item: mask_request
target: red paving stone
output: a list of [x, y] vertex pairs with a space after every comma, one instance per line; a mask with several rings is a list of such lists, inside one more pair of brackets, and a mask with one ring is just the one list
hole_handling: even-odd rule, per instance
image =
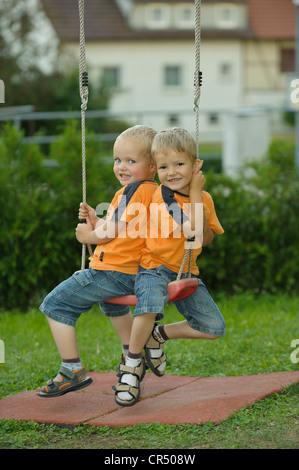
[[167, 375], [161, 378], [157, 377], [151, 373], [147, 373], [141, 385], [141, 400], [132, 407], [119, 407], [115, 402], [112, 387], [117, 380], [114, 372], [104, 373], [88, 373], [93, 379], [93, 383], [88, 387], [79, 391], [66, 394], [60, 397], [50, 399], [38, 397], [35, 391], [22, 392], [4, 399], [0, 401], [0, 419], [10, 419], [71, 425], [85, 424], [99, 426], [130, 426], [135, 424], [157, 422], [168, 424], [188, 423], [197, 424], [208, 422], [219, 423], [233, 413], [258, 401], [271, 394], [280, 392], [286, 387], [295, 383], [299, 383], [299, 371], [292, 371], [245, 376], [219, 377], [194, 377]]

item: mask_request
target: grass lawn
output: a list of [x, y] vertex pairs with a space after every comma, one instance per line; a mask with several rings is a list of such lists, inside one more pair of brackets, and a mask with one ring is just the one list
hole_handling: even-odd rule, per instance
[[[147, 449], [210, 449], [299, 448], [299, 383], [278, 394], [273, 395], [256, 404], [235, 414], [218, 425], [207, 423], [203, 425], [163, 425], [156, 423], [117, 428], [82, 426], [73, 429], [61, 428], [33, 423], [21, 423], [0, 421], [0, 448], [45, 448]], [[299, 351], [296, 355], [291, 345], [292, 340], [299, 338], [299, 297], [273, 296], [267, 294], [257, 297], [248, 293], [230, 298], [220, 297], [217, 302], [227, 323], [227, 335], [215, 341], [177, 340], [167, 342], [166, 349], [168, 357], [167, 372], [171, 374], [199, 376], [227, 376], [299, 370]], [[0, 312], [0, 338], [5, 343], [5, 364], [0, 364], [1, 398], [26, 390], [35, 389], [57, 373], [60, 366], [60, 360], [45, 318], [38, 310], [32, 310], [26, 314], [18, 312]], [[82, 315], [77, 325], [78, 343], [81, 357], [89, 371], [116, 371], [122, 347], [109, 321], [95, 308], [91, 312]], [[174, 307], [168, 306], [165, 315], [164, 324], [182, 319]]]

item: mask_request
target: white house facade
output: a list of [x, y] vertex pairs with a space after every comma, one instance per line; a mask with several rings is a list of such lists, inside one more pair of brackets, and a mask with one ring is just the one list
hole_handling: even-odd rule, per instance
[[[90, 79], [96, 83], [103, 79], [112, 86], [114, 92], [109, 109], [130, 121], [146, 122], [158, 129], [178, 125], [193, 131], [195, 119], [193, 109], [195, 55], [194, 32], [194, 2], [189, 0], [162, 0], [158, 1], [136, 0], [87, 0], [85, 4], [86, 53]], [[266, 106], [282, 106], [284, 98], [284, 79], [289, 70], [282, 70], [281, 63], [283, 51], [293, 51], [295, 30], [290, 30], [294, 11], [292, 0], [202, 0], [201, 15], [200, 69], [204, 75], [200, 101], [200, 132], [203, 139], [223, 131], [223, 111], [247, 107]], [[60, 62], [65, 67], [76, 66], [78, 61], [79, 35], [78, 9], [74, 8], [74, 0], [41, 0], [60, 40]]]

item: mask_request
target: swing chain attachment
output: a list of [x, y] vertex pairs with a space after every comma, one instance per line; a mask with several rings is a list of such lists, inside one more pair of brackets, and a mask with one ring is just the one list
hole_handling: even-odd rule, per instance
[[88, 73], [89, 72], [85, 71], [81, 73], [81, 89], [80, 93], [81, 99], [81, 109], [82, 111], [86, 111], [87, 110], [88, 96]]

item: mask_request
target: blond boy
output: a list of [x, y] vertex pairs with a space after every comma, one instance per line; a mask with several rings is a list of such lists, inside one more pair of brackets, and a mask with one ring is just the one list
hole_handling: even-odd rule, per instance
[[[166, 356], [162, 350], [166, 340], [176, 338], [215, 339], [225, 334], [225, 322], [218, 308], [200, 279], [198, 279], [198, 288], [191, 296], [174, 303], [186, 320], [177, 323], [154, 327], [156, 321], [163, 318], [165, 304], [168, 302], [167, 286], [169, 282], [176, 280], [183, 256], [188, 236], [195, 237], [195, 246], [193, 255], [192, 276], [198, 275], [196, 260], [203, 246], [212, 242], [215, 233], [221, 234], [223, 231], [216, 214], [212, 198], [203, 188], [205, 184], [205, 178], [201, 170], [203, 162], [197, 159], [197, 150], [195, 142], [191, 135], [183, 129], [175, 128], [159, 132], [153, 140], [152, 151], [161, 185], [154, 194], [150, 205], [164, 211], [160, 214], [152, 210], [145, 247], [142, 252], [139, 272], [136, 279], [135, 292], [138, 298], [138, 303], [135, 310], [128, 355], [125, 365], [120, 367], [120, 378], [115, 390], [115, 401], [122, 406], [130, 406], [136, 403], [140, 394], [140, 380], [144, 374], [144, 363], [141, 357], [144, 344], [147, 363], [156, 375], [160, 376], [164, 375]], [[169, 233], [165, 233], [165, 221], [169, 217]], [[199, 211], [202, 223], [198, 229], [196, 221]], [[183, 272], [182, 278], [187, 277], [187, 265]], [[154, 227], [155, 237], [149, 236]]]
[[135, 215], [128, 209], [135, 203], [147, 210], [157, 185], [153, 179], [155, 172], [155, 165], [151, 157], [151, 145], [156, 132], [148, 126], [135, 126], [120, 134], [114, 145], [114, 172], [122, 187], [114, 196], [106, 219], [99, 219], [90, 206], [80, 207], [79, 218], [86, 218], [86, 223], [77, 224], [76, 237], [80, 243], [97, 245], [93, 255], [90, 260], [90, 268], [76, 272], [69, 278], [57, 286], [44, 300], [40, 309], [47, 317], [54, 339], [62, 360], [62, 366], [57, 376], [49, 381], [37, 394], [42, 397], [55, 397], [70, 391], [81, 389], [91, 383], [92, 379], [86, 376], [86, 371], [80, 359], [77, 345], [75, 328], [76, 322], [82, 312], [89, 311], [97, 302], [105, 314], [110, 317], [123, 342], [129, 342], [132, 320], [129, 307], [112, 305], [102, 303], [107, 299], [121, 295], [134, 294], [134, 284], [140, 261], [141, 252], [145, 245], [145, 238], [128, 236], [127, 226]]

